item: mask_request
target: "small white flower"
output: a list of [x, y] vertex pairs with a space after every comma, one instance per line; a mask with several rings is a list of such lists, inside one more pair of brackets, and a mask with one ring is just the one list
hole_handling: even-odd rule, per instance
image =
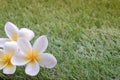
[[17, 44], [14, 42], [6, 42], [4, 46], [4, 50], [0, 50], [0, 70], [4, 69], [3, 70], [3, 73], [6, 74], [13, 74], [16, 70], [16, 66], [11, 63], [11, 59], [14, 54], [16, 54], [16, 53], [18, 49], [17, 48]]
[[46, 36], [42, 35], [44, 36], [40, 36], [35, 42], [33, 46], [33, 49], [29, 41], [25, 39], [19, 39], [18, 41], [18, 45], [23, 53], [21, 54], [17, 54], [13, 56], [11, 62], [15, 65], [21, 66], [26, 65], [25, 72], [25, 73], [29, 75], [34, 76], [38, 74], [40, 68], [39, 65], [43, 67], [49, 68], [53, 68], [57, 63], [57, 61], [55, 57], [51, 54], [47, 53], [44, 53], [44, 52], [46, 49], [48, 45], [48, 41]]
[[34, 36], [34, 35], [33, 31], [30, 30], [26, 28], [21, 28], [20, 31], [17, 27], [17, 26], [10, 22], [7, 22], [5, 25], [5, 32], [8, 37], [9, 38], [0, 38], [0, 47], [4, 47], [2, 46], [6, 43], [4, 42], [12, 41], [17, 42], [19, 38], [23, 38], [29, 40], [31, 40]]

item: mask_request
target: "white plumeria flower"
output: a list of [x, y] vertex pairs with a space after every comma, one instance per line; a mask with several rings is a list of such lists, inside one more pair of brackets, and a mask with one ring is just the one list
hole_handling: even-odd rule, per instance
[[13, 74], [16, 70], [16, 66], [11, 63], [11, 59], [14, 54], [16, 54], [17, 50], [17, 43], [13, 42], [6, 42], [4, 46], [4, 50], [0, 50], [0, 70], [4, 69], [3, 70], [3, 73], [6, 74]]
[[29, 40], [31, 40], [34, 36], [34, 35], [33, 31], [26, 28], [21, 28], [20, 31], [17, 27], [17, 26], [10, 22], [7, 22], [5, 25], [5, 29], [4, 27], [5, 31], [5, 32], [8, 37], [9, 38], [0, 38], [0, 47], [4, 47], [2, 46], [6, 43], [4, 42], [12, 41], [17, 42], [19, 38], [23, 38]]
[[49, 68], [53, 68], [57, 63], [57, 61], [55, 57], [51, 54], [47, 53], [44, 53], [44, 52], [46, 49], [48, 45], [48, 41], [46, 36], [42, 35], [44, 36], [40, 36], [35, 42], [33, 46], [33, 49], [29, 41], [24, 39], [19, 39], [18, 41], [18, 45], [21, 50], [23, 53], [21, 54], [17, 54], [11, 58], [13, 59], [11, 60], [14, 65], [16, 65], [21, 66], [26, 65], [25, 72], [25, 73], [29, 75], [34, 76], [38, 74], [40, 68], [39, 65], [43, 67]]

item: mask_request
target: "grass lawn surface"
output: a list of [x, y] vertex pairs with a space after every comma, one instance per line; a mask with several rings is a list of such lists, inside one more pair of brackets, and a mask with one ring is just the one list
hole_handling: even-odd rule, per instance
[[20, 28], [25, 27], [30, 29], [34, 31], [36, 36], [34, 38], [31, 42], [32, 43], [41, 35], [45, 35], [47, 36], [49, 41], [49, 45], [46, 52], [49, 52], [55, 56], [57, 60], [57, 64], [54, 68], [50, 69], [40, 67], [40, 71], [38, 75], [33, 77], [26, 75], [24, 71], [25, 67], [17, 67], [15, 74], [11, 75], [6, 75], [2, 73], [2, 69], [0, 72], [0, 79], [7, 80], [120, 80], [120, 0], [0, 0], [0, 37], [6, 37], [4, 29], [4, 26], [7, 21], [9, 21], [15, 24]]

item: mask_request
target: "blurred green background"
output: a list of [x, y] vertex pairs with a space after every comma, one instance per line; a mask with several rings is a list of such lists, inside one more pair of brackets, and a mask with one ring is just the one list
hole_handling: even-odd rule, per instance
[[49, 45], [46, 52], [48, 52], [54, 55], [57, 59], [58, 63], [55, 68], [51, 69], [43, 68], [41, 66], [39, 74], [37, 76], [33, 77], [26, 75], [24, 71], [24, 67], [17, 67], [17, 71], [12, 75], [4, 75], [1, 70], [0, 73], [0, 78], [4, 80], [120, 80], [120, 0], [0, 0], [0, 37], [6, 37], [4, 30], [4, 26], [7, 21], [9, 21], [15, 24], [20, 28], [25, 27], [30, 29], [34, 31], [36, 36], [35, 37], [31, 42], [32, 43], [41, 35], [47, 35], [49, 41]]

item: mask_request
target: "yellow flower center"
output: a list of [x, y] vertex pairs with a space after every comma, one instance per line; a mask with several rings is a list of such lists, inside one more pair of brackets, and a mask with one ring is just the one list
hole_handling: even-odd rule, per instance
[[5, 55], [4, 55], [2, 59], [4, 62], [4, 64], [7, 64], [7, 66], [11, 66], [12, 65], [11, 60], [12, 54], [7, 54]]
[[34, 63], [35, 61], [39, 62], [40, 60], [39, 56], [37, 52], [29, 51], [28, 54], [29, 55], [25, 58], [31, 62], [29, 63]]
[[17, 41], [18, 40], [18, 36], [19, 35], [16, 34], [12, 35], [12, 39], [13, 41]]

